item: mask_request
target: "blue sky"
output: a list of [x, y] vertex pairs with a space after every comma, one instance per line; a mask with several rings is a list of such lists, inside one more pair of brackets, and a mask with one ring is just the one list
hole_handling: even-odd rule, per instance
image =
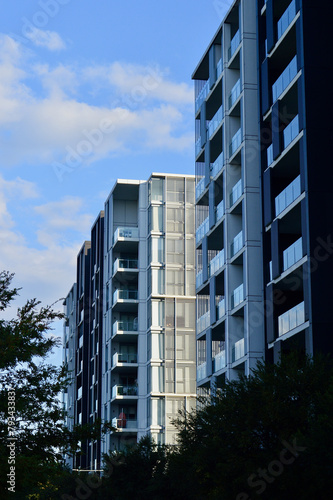
[[[0, 26], [0, 257], [1, 267], [16, 273], [15, 284], [23, 287], [18, 304], [30, 297], [36, 297], [49, 304], [66, 295], [75, 277], [76, 256], [83, 241], [89, 239], [90, 227], [117, 178], [147, 178], [152, 171], [183, 173], [194, 173], [194, 151], [193, 88], [191, 74], [231, 4], [231, 0], [170, 0], [164, 3], [153, 0], [96, 0], [16, 0], [10, 3], [2, 0]], [[61, 327], [57, 324], [55, 333], [61, 333]]]

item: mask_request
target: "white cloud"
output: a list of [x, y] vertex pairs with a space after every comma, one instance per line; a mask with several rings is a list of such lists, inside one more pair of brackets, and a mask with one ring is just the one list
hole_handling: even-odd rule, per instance
[[66, 44], [65, 43], [57, 32], [47, 30], [43, 30], [33, 27], [30, 32], [29, 30], [25, 35], [34, 45], [44, 47], [52, 51], [62, 50], [66, 48]]
[[[167, 72], [154, 67], [115, 63], [107, 67], [85, 68], [70, 67], [61, 64], [51, 68], [46, 64], [31, 62], [31, 56], [23, 47], [6, 36], [0, 36], [0, 102], [1, 109], [0, 126], [0, 143], [3, 165], [16, 165], [22, 162], [27, 165], [46, 164], [51, 168], [54, 162], [66, 163], [69, 154], [76, 154], [76, 166], [113, 155], [157, 149], [176, 151], [190, 150], [192, 146], [192, 102], [192, 92], [186, 83], [174, 83], [166, 77]], [[87, 101], [87, 85], [93, 93], [99, 85], [110, 88], [113, 93], [108, 105], [94, 105]], [[36, 95], [34, 88], [42, 86], [42, 94]], [[34, 69], [33, 81], [29, 80], [31, 68]], [[106, 122], [110, 125], [107, 132], [103, 126]]]

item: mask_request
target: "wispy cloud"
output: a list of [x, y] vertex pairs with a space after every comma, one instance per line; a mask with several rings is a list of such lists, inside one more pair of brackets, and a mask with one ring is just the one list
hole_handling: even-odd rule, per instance
[[42, 30], [35, 27], [28, 32], [27, 31], [26, 36], [35, 46], [44, 47], [52, 51], [57, 51], [62, 50], [66, 48], [66, 44], [57, 32], [46, 30]]

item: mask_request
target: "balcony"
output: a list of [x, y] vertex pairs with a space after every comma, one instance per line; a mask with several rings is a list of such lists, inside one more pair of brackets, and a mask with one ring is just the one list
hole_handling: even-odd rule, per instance
[[138, 425], [137, 420], [129, 420], [125, 418], [120, 419], [121, 418], [116, 418], [116, 417], [112, 419], [112, 427], [116, 429], [118, 430], [116, 431], [128, 432], [133, 431], [131, 432], [135, 432], [137, 431], [137, 427]]
[[216, 80], [218, 80], [218, 79], [221, 74], [223, 70], [223, 63], [222, 59], [220, 59], [217, 64], [216, 71]]
[[234, 238], [232, 243], [231, 244], [231, 257], [232, 257], [238, 253], [241, 249], [243, 246], [243, 234], [241, 230]]
[[296, 328], [304, 323], [305, 319], [304, 302], [302, 302], [285, 313], [278, 317], [278, 332], [279, 336], [280, 336]]
[[213, 178], [222, 170], [224, 162], [224, 155], [223, 150], [221, 153], [215, 161], [211, 166], [211, 175]]
[[273, 144], [271, 144], [267, 149], [267, 167], [269, 167], [273, 162]]
[[231, 307], [233, 308], [237, 307], [240, 303], [244, 301], [244, 285], [242, 284], [239, 286], [233, 291], [231, 299]]
[[133, 311], [137, 307], [138, 301], [138, 291], [136, 290], [120, 289], [115, 290], [115, 291], [113, 295], [113, 306], [114, 308], [117, 304], [119, 310], [127, 310], [127, 311], [131, 310]]
[[277, 28], [278, 40], [282, 37], [283, 33], [287, 30], [288, 27], [292, 22], [296, 15], [296, 4], [295, 0], [292, 0], [292, 1], [279, 20], [278, 19]]
[[275, 199], [275, 209], [276, 217], [281, 213], [300, 196], [301, 192], [301, 183], [300, 176], [297, 176]]
[[113, 337], [117, 335], [135, 334], [138, 330], [138, 319], [136, 318], [132, 321], [116, 321], [113, 323], [112, 334]]
[[114, 233], [114, 245], [119, 241], [131, 241], [135, 240], [139, 241], [139, 229], [136, 227], [118, 227]]
[[226, 298], [222, 298], [217, 305], [217, 319], [219, 320], [226, 314], [225, 299]]
[[197, 366], [197, 381], [199, 381], [205, 378], [206, 378], [207, 374], [207, 364], [206, 362]]
[[295, 56], [288, 65], [280, 76], [275, 82], [272, 87], [273, 103], [277, 100], [284, 91], [295, 77], [297, 74], [297, 56]]
[[198, 155], [200, 152], [202, 148], [201, 147], [201, 137], [200, 137], [196, 140], [195, 145], [195, 156], [199, 156]]
[[210, 310], [203, 315], [197, 319], [197, 333], [200, 333], [210, 326]]
[[233, 187], [230, 194], [230, 206], [234, 205], [239, 199], [242, 196], [243, 192], [242, 179], [240, 179]]
[[223, 106], [221, 106], [210, 121], [208, 128], [208, 137], [210, 138], [219, 126], [221, 124], [223, 116]]
[[196, 185], [196, 200], [198, 200], [203, 192], [204, 192], [205, 188], [205, 177], [202, 177], [198, 183]]
[[240, 95], [241, 91], [241, 85], [240, 78], [233, 87], [230, 93], [229, 98], [229, 110], [234, 105]]
[[210, 276], [211, 276], [218, 271], [224, 266], [225, 262], [225, 253], [223, 248], [210, 262], [209, 265], [209, 272]]
[[217, 205], [216, 210], [216, 224], [225, 214], [225, 207], [224, 200], [223, 200]]
[[209, 229], [209, 218], [208, 216], [198, 228], [197, 227], [196, 234], [196, 243], [198, 244], [207, 233], [208, 233]]
[[196, 275], [196, 288], [199, 288], [203, 283], [203, 271], [199, 271]]
[[133, 385], [121, 386], [123, 385], [117, 385], [112, 387], [112, 399], [119, 398], [123, 399], [126, 397], [133, 399], [134, 397], [136, 400], [138, 393], [138, 387]]
[[242, 358], [245, 354], [245, 347], [244, 338], [236, 342], [232, 349], [232, 362], [234, 362]]
[[113, 354], [112, 361], [112, 368], [114, 368], [118, 366], [129, 365], [133, 365], [133, 364], [137, 365], [137, 353], [117, 353], [117, 352]]
[[222, 369], [226, 367], [226, 354], [225, 350], [221, 350], [213, 359], [213, 372], [217, 372], [217, 371]]
[[229, 156], [231, 157], [237, 150], [240, 146], [242, 141], [242, 132], [240, 127], [239, 129], [235, 134], [233, 137], [229, 146]]
[[294, 243], [285, 250], [284, 249], [283, 256], [283, 271], [285, 271], [291, 267], [297, 262], [302, 259], [303, 255], [302, 241], [302, 237], [301, 237]]
[[228, 50], [228, 59], [230, 60], [236, 51], [240, 43], [240, 31], [238, 30], [234, 36], [231, 41], [230, 46]]
[[195, 112], [197, 112], [200, 108], [202, 103], [206, 98], [208, 96], [209, 90], [209, 80], [207, 80], [200, 92], [198, 94], [195, 101]]
[[290, 143], [296, 138], [299, 133], [299, 118], [297, 114], [295, 117], [284, 130], [283, 132], [284, 142], [284, 149], [287, 148]]
[[114, 274], [119, 271], [138, 271], [138, 260], [136, 259], [122, 259], [118, 258], [114, 263], [113, 268], [113, 274]]

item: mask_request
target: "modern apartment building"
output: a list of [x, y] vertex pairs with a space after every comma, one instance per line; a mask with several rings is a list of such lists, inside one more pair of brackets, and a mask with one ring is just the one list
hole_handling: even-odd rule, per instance
[[[91, 230], [91, 241], [86, 241], [80, 250], [77, 259], [77, 272], [76, 283], [71, 290], [64, 303], [65, 308], [64, 359], [67, 364], [71, 381], [67, 389], [68, 409], [67, 425], [71, 428], [75, 425], [93, 423], [101, 419], [101, 396], [102, 354], [101, 350], [102, 340], [103, 308], [103, 276], [104, 224], [104, 213], [100, 212]], [[95, 470], [100, 468], [100, 454], [101, 444], [99, 439], [94, 442], [81, 442], [81, 448], [74, 458], [67, 457], [68, 463], [74, 468], [88, 469]]]
[[191, 409], [195, 404], [196, 390], [195, 294], [195, 176], [153, 174], [147, 181], [118, 180], [105, 203], [105, 218], [102, 211], [93, 225], [90, 242], [85, 242], [79, 253], [77, 261], [77, 282], [65, 301], [66, 318], [64, 336], [64, 352], [68, 367], [72, 369], [73, 377], [67, 393], [73, 423], [83, 424], [101, 419], [112, 424], [114, 429], [103, 440], [81, 443], [81, 450], [70, 464], [75, 468], [98, 470], [101, 464], [101, 453], [122, 448], [149, 433], [157, 443], [174, 443], [175, 429], [171, 422], [181, 408]]
[[330, 142], [333, 137], [330, 79], [332, 60], [325, 49], [332, 46], [329, 25], [333, 9], [329, 1], [318, 3], [303, 0], [238, 0], [233, 3], [193, 74], [195, 85], [196, 166], [197, 324], [197, 381], [199, 390], [207, 390], [225, 377], [231, 379], [241, 371], [247, 374], [261, 356], [275, 363], [283, 353], [295, 348], [307, 353], [332, 352], [331, 281], [333, 270], [332, 225], [333, 191], [331, 177]]
[[104, 312], [103, 341], [103, 382], [102, 403], [104, 420], [112, 422], [115, 431], [106, 436], [102, 451], [107, 452], [111, 449], [120, 449], [130, 442], [135, 442], [146, 434], [150, 434], [157, 443], [173, 443], [175, 430], [171, 422], [181, 408], [190, 408], [194, 405], [196, 389], [195, 317], [195, 250], [194, 245], [195, 223], [195, 176], [153, 174], [148, 181], [132, 181], [118, 180], [105, 204], [105, 228], [104, 277], [106, 298]]
[[333, 227], [333, 188], [331, 170], [332, 162], [330, 149], [333, 136], [332, 116], [333, 104], [331, 89], [332, 58], [329, 51], [332, 46], [331, 23], [333, 8], [331, 2], [311, 2], [307, 0], [266, 0], [258, 3], [258, 45], [261, 98], [260, 103], [260, 121], [263, 182], [263, 204], [264, 282], [266, 306], [266, 326], [267, 354], [269, 359], [276, 360], [280, 353], [296, 347], [310, 354], [317, 351], [332, 352], [333, 346], [331, 333], [333, 326], [331, 310], [332, 298], [331, 278], [333, 274], [333, 266], [331, 238]]
[[197, 298], [197, 378], [199, 392], [204, 392], [225, 379], [236, 379], [239, 373], [249, 374], [259, 358], [264, 356], [263, 288], [262, 263], [260, 160], [258, 116], [258, 82], [256, 58], [257, 48], [256, 25], [256, 0], [242, 0], [234, 3], [193, 73], [195, 85], [195, 120], [196, 140], [195, 144], [196, 202], [196, 242], [197, 264], [196, 286]]

